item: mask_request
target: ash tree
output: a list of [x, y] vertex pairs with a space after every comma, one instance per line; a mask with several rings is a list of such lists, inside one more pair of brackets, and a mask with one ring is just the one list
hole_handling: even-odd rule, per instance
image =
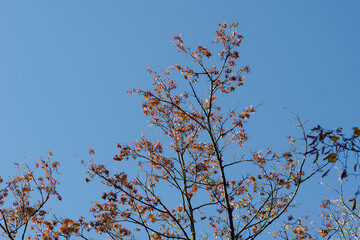
[[[90, 161], [82, 161], [87, 167], [88, 176], [86, 182], [101, 181], [104, 186], [104, 193], [91, 207], [91, 217], [74, 220], [51, 215], [46, 206], [48, 199], [58, 195], [56, 188], [57, 181], [53, 176], [56, 172], [59, 163], [41, 162], [47, 178], [36, 178], [34, 172], [28, 168], [28, 172], [8, 182], [0, 191], [0, 205], [2, 216], [0, 226], [4, 237], [11, 239], [91, 239], [94, 234], [107, 239], [214, 239], [255, 239], [261, 236], [285, 238], [290, 235], [295, 239], [313, 239], [311, 233], [298, 221], [294, 223], [294, 217], [288, 215], [304, 182], [311, 180], [312, 176], [332, 166], [336, 162], [331, 152], [325, 152], [325, 160], [318, 161], [320, 142], [327, 137], [331, 139], [332, 135], [318, 137], [307, 134], [299, 117], [295, 115], [301, 137], [297, 141], [288, 135], [289, 145], [283, 153], [276, 153], [270, 148], [250, 152], [244, 147], [248, 139], [245, 129], [246, 122], [250, 120], [256, 109], [253, 105], [242, 108], [230, 103], [239, 101], [237, 92], [244, 84], [245, 76], [251, 69], [247, 66], [239, 66], [239, 48], [244, 37], [238, 33], [238, 25], [221, 23], [211, 48], [199, 46], [193, 50], [185, 46], [181, 36], [176, 36], [173, 41], [179, 52], [189, 59], [189, 66], [175, 65], [159, 72], [149, 68], [148, 72], [154, 77], [152, 90], [130, 89], [129, 94], [137, 94], [145, 98], [142, 106], [143, 112], [161, 135], [158, 139], [145, 137], [129, 143], [117, 143], [118, 153], [113, 157], [117, 167], [114, 171], [95, 160], [95, 150], [90, 149]], [[266, 235], [278, 225], [290, 227], [276, 231], [275, 235]], [[38, 192], [32, 206], [26, 196]], [[137, 174], [129, 170], [129, 166], [137, 168]], [[15, 199], [6, 197], [12, 190]], [[328, 230], [319, 227], [317, 234]], [[353, 206], [354, 219], [358, 214]], [[333, 143], [339, 139], [333, 138]]]
[[57, 186], [59, 183], [57, 179], [59, 163], [51, 160], [52, 153], [49, 151], [47, 159], [43, 158], [31, 168], [27, 163], [23, 167], [19, 164], [15, 164], [19, 173], [8, 180], [4, 180], [0, 176], [0, 230], [1, 228], [0, 237], [13, 240], [18, 239], [31, 239], [31, 235], [29, 235], [29, 229], [37, 232], [36, 238], [40, 238], [41, 232], [38, 228], [43, 228], [47, 218], [51, 213], [47, 206], [50, 199], [55, 197], [57, 200], [61, 200], [61, 197], [57, 190]]
[[[314, 174], [326, 166], [327, 162], [305, 170], [308, 166], [307, 156], [299, 153], [308, 149], [299, 150], [293, 138], [289, 137], [290, 143], [289, 150], [279, 155], [268, 149], [253, 152], [248, 156], [241, 151], [248, 138], [244, 128], [246, 123], [255, 111], [255, 107], [249, 106], [242, 109], [227, 104], [226, 99], [237, 97], [236, 90], [244, 85], [244, 75], [250, 72], [249, 66], [238, 66], [239, 48], [243, 39], [242, 35], [238, 33], [238, 25], [222, 23], [216, 33], [216, 38], [213, 42], [214, 48], [220, 46], [221, 50], [215, 54], [208, 48], [199, 46], [193, 50], [185, 46], [181, 36], [175, 36], [174, 42], [179, 52], [184, 54], [192, 61], [190, 66], [175, 65], [159, 72], [149, 68], [148, 72], [154, 76], [153, 90], [131, 89], [130, 94], [139, 94], [145, 98], [142, 106], [144, 114], [150, 118], [151, 124], [165, 136], [168, 142], [154, 141], [145, 137], [128, 144], [118, 144], [119, 152], [113, 159], [119, 162], [119, 169], [125, 169], [129, 161], [136, 161], [139, 169], [138, 176], [129, 176], [126, 171], [113, 173], [104, 166], [93, 161], [88, 166], [89, 176], [88, 181], [99, 177], [108, 188], [102, 196], [104, 200], [95, 204], [92, 209], [93, 216], [97, 219], [88, 224], [97, 232], [108, 235], [115, 239], [137, 239], [141, 236], [145, 236], [149, 239], [204, 239], [216, 237], [223, 239], [255, 239], [292, 207], [300, 186]], [[297, 117], [305, 146], [307, 146], [307, 138], [301, 121]], [[207, 63], [217, 63], [208, 67]], [[174, 78], [181, 76], [180, 81]], [[96, 154], [91, 149], [90, 154]]]

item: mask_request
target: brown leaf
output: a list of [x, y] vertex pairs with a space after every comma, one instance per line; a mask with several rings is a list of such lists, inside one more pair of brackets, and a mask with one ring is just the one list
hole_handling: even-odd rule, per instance
[[326, 160], [326, 158], [329, 162], [334, 163], [337, 161], [337, 157], [336, 153], [332, 153], [328, 155], [324, 160]]
[[343, 179], [347, 177], [348, 176], [347, 173], [346, 169], [344, 169], [341, 175], [341, 179]]
[[356, 208], [357, 203], [356, 198], [352, 198], [354, 199], [350, 199], [349, 202], [353, 202], [352, 210], [354, 211]]
[[331, 169], [329, 169], [321, 176], [324, 177], [329, 173]]

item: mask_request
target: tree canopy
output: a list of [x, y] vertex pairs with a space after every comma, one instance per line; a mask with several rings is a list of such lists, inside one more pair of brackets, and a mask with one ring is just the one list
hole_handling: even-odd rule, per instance
[[[290, 145], [282, 152], [275, 152], [270, 148], [248, 152], [242, 151], [248, 139], [246, 124], [258, 108], [252, 105], [241, 107], [232, 103], [238, 100], [237, 89], [244, 87], [245, 75], [250, 72], [250, 66], [238, 66], [239, 48], [243, 40], [236, 23], [229, 24], [221, 23], [215, 34], [215, 39], [210, 47], [199, 46], [194, 49], [187, 48], [181, 35], [174, 37], [173, 41], [179, 53], [184, 54], [190, 62], [187, 66], [177, 65], [171, 66], [159, 72], [149, 67], [148, 71], [153, 77], [153, 89], [147, 90], [136, 88], [129, 90], [129, 94], [137, 94], [144, 98], [142, 109], [152, 125], [160, 131], [161, 137], [143, 137], [137, 141], [117, 144], [118, 152], [113, 158], [119, 168], [113, 170], [95, 159], [95, 150], [89, 149], [90, 160], [83, 162], [88, 174], [85, 182], [99, 181], [103, 184], [104, 192], [94, 203], [90, 211], [92, 217], [84, 217], [74, 220], [50, 211], [48, 200], [54, 197], [61, 201], [57, 188], [58, 162], [53, 162], [51, 153], [32, 168], [28, 165], [18, 166], [19, 174], [5, 182], [0, 177], [0, 207], [2, 216], [0, 222], [3, 237], [10, 239], [69, 239], [74, 238], [95, 239], [94, 234], [101, 238], [114, 239], [240, 239], [254, 239], [266, 236], [287, 239], [356, 239], [359, 234], [359, 209], [356, 203], [359, 191], [345, 192], [343, 186], [346, 179], [355, 179], [359, 170], [358, 156], [360, 149], [358, 128], [354, 126], [352, 135], [348, 138], [341, 129], [328, 130], [318, 126], [308, 132], [299, 116], [294, 114], [300, 137], [287, 136]], [[296, 217], [290, 214], [305, 182], [313, 181], [315, 175], [322, 176], [327, 186], [332, 187], [339, 197], [334, 200], [325, 198], [321, 207], [324, 211], [318, 223], [309, 223], [307, 217]], [[339, 169], [339, 188], [326, 183], [327, 175]], [[138, 169], [137, 174], [128, 172], [128, 165]]]

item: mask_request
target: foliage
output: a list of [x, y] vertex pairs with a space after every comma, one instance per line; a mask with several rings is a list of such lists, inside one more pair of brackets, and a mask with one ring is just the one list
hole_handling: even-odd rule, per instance
[[[237, 32], [238, 25], [222, 23], [217, 31], [213, 46], [221, 46], [217, 56], [208, 48], [199, 45], [195, 50], [185, 47], [181, 36], [176, 36], [173, 41], [179, 52], [189, 57], [192, 62], [191, 66], [174, 65], [158, 73], [149, 67], [148, 72], [154, 76], [153, 90], [131, 89], [129, 93], [141, 95], [145, 99], [142, 105], [143, 112], [150, 118], [151, 124], [162, 132], [161, 141], [148, 139], [144, 135], [140, 140], [125, 144], [117, 144], [119, 151], [114, 158], [122, 171], [110, 171], [105, 165], [96, 163], [94, 149], [89, 151], [91, 158], [89, 162], [83, 162], [87, 167], [88, 175], [87, 182], [101, 179], [105, 189], [100, 200], [94, 203], [91, 210], [92, 219], [81, 218], [74, 220], [67, 218], [49, 217], [49, 211], [44, 209], [46, 202], [54, 195], [61, 199], [56, 190], [57, 180], [54, 176], [57, 172], [58, 163], [49, 161], [41, 160], [40, 166], [45, 172], [46, 178], [36, 177], [34, 171], [25, 165], [26, 172], [7, 182], [0, 193], [2, 219], [1, 226], [4, 236], [10, 239], [20, 238], [53, 239], [79, 237], [87, 240], [91, 231], [111, 239], [210, 239], [214, 237], [225, 239], [254, 239], [264, 234], [274, 222], [285, 221], [285, 230], [279, 230], [275, 235], [281, 238], [291, 228], [295, 239], [311, 238], [310, 228], [305, 227], [300, 219], [283, 216], [293, 207], [301, 186], [318, 172], [337, 161], [337, 154], [342, 151], [358, 151], [357, 138], [343, 138], [341, 131], [325, 131], [319, 127], [313, 130], [318, 136], [306, 134], [303, 124], [298, 116], [294, 114], [302, 135], [299, 143], [289, 136], [289, 149], [278, 155], [270, 149], [254, 151], [247, 155], [243, 148], [248, 138], [245, 129], [245, 125], [257, 108], [250, 105], [241, 109], [226, 102], [244, 83], [244, 75], [250, 72], [249, 66], [238, 66], [238, 49], [244, 37]], [[126, 168], [134, 162], [139, 172], [133, 176]], [[30, 198], [32, 192], [37, 192], [39, 198], [32, 204]], [[318, 161], [320, 154], [327, 155], [324, 161]], [[334, 217], [327, 220], [331, 230]], [[307, 159], [315, 156], [314, 165]], [[35, 234], [28, 231], [29, 223]], [[7, 198], [9, 192], [13, 194], [13, 199]], [[180, 75], [183, 80], [175, 81]], [[355, 128], [355, 136], [360, 136]], [[329, 138], [333, 145], [327, 143]]]
[[[337, 163], [335, 164], [331, 164], [329, 168], [321, 177], [326, 177], [333, 168], [340, 170], [339, 179], [341, 183], [341, 190], [337, 190], [338, 195], [343, 199], [343, 179], [350, 177], [353, 182], [359, 176], [359, 172], [360, 164], [359, 166], [360, 143], [360, 131], [357, 127], [353, 127], [351, 136], [347, 137], [343, 132], [342, 128], [338, 128], [337, 130], [327, 130], [318, 125], [317, 127], [313, 128], [309, 136], [313, 141], [309, 144], [310, 150], [304, 154], [311, 156], [311, 155], [315, 156], [314, 164], [318, 161], [321, 156], [330, 163]], [[356, 209], [356, 198], [359, 193], [360, 184], [353, 197], [349, 202], [353, 202], [353, 208]]]
[[[354, 126], [351, 136], [346, 136], [341, 128], [334, 130], [330, 130], [317, 126], [311, 130], [307, 137], [313, 141], [309, 143], [309, 150], [304, 154], [314, 158], [314, 164], [319, 164], [320, 161], [328, 162], [327, 169], [322, 175], [323, 180], [321, 183], [337, 195], [332, 199], [326, 197], [320, 206], [323, 211], [320, 217], [320, 222], [308, 221], [308, 216], [301, 218], [291, 218], [289, 222], [276, 232], [275, 236], [284, 239], [359, 239], [360, 230], [359, 219], [360, 221], [359, 209], [357, 205], [357, 198], [360, 193], [358, 184], [353, 185], [357, 180], [359, 173], [360, 133], [358, 128]], [[330, 177], [338, 177], [338, 184], [330, 181], [325, 181]], [[335, 173], [331, 176], [331, 170]], [[354, 191], [354, 186], [357, 187]]]
[[[44, 224], [46, 216], [49, 214], [49, 210], [45, 209], [45, 205], [49, 200], [53, 196], [60, 200], [62, 199], [56, 189], [58, 182], [56, 178], [59, 163], [50, 161], [52, 154], [50, 151], [47, 159], [41, 159], [40, 163], [36, 163], [34, 169], [32, 169], [26, 164], [22, 169], [19, 164], [16, 164], [19, 174], [5, 182], [1, 177], [0, 182], [2, 185], [0, 191], [0, 206], [1, 216], [0, 225], [2, 232], [1, 236], [10, 239], [14, 239], [19, 234], [23, 240], [26, 236], [28, 229], [34, 230], [35, 226], [40, 226]], [[36, 169], [41, 169], [43, 174], [34, 173]]]
[[[141, 95], [145, 98], [142, 108], [154, 126], [160, 129], [170, 142], [170, 151], [164, 148], [160, 141], [152, 141], [144, 137], [139, 140], [126, 145], [118, 144], [119, 152], [114, 158], [115, 162], [136, 161], [141, 171], [136, 177], [130, 178], [126, 172], [112, 173], [103, 165], [92, 163], [89, 167], [90, 180], [97, 176], [111, 189], [103, 194], [104, 203], [95, 203], [92, 212], [97, 221], [90, 223], [97, 232], [110, 235], [115, 239], [136, 238], [145, 232], [149, 239], [194, 239], [207, 236], [198, 233], [208, 232], [215, 237], [227, 239], [254, 239], [291, 207], [300, 185], [324, 166], [318, 167], [305, 175], [304, 168], [307, 156], [297, 154], [297, 150], [292, 139], [291, 150], [279, 155], [273, 153], [271, 149], [253, 152], [249, 158], [237, 153], [231, 160], [232, 151], [239, 152], [248, 138], [243, 127], [245, 123], [256, 110], [253, 106], [246, 107], [239, 111], [236, 107], [226, 110], [221, 100], [224, 96], [233, 92], [244, 84], [244, 74], [249, 72], [249, 66], [237, 67], [236, 61], [240, 55], [236, 48], [240, 46], [243, 36], [237, 33], [237, 24], [232, 24], [229, 28], [224, 22], [216, 32], [215, 44], [220, 44], [222, 48], [219, 53], [222, 62], [216, 66], [207, 67], [205, 63], [214, 55], [207, 47], [199, 46], [193, 51], [185, 47], [181, 36], [173, 38], [178, 51], [190, 57], [197, 66], [193, 67], [176, 65], [158, 73], [149, 68], [149, 72], [154, 75], [154, 90], [133, 89], [129, 92]], [[178, 88], [179, 83], [173, 80], [173, 71], [181, 74], [187, 86], [185, 91]], [[167, 196], [170, 190], [172, 197]]]

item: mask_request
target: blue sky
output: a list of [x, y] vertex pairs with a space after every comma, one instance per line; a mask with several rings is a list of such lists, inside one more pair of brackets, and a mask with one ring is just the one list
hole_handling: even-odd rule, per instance
[[342, 126], [346, 131], [359, 124], [360, 54], [360, 0], [315, 0], [209, 1], [119, 1], [112, 0], [11, 1], [0, 0], [0, 174], [3, 178], [15, 172], [13, 162], [22, 162], [24, 157], [29, 162], [36, 161], [50, 150], [54, 152], [54, 159], [61, 162], [61, 191], [64, 197], [62, 213], [80, 215], [90, 207], [81, 200], [86, 196], [86, 201], [96, 200], [99, 189], [83, 183], [85, 169], [81, 166], [79, 158], [87, 159], [90, 146], [96, 150], [98, 160], [109, 163], [116, 152], [116, 142], [126, 142], [139, 138], [143, 130], [150, 133], [147, 120], [141, 113], [141, 98], [127, 94], [127, 90], [135, 86], [146, 88], [151, 87], [152, 79], [146, 72], [146, 63], [157, 70], [176, 63], [186, 63], [187, 59], [177, 53], [171, 42], [173, 36], [181, 33], [189, 46], [208, 45], [213, 39], [217, 24], [223, 22], [239, 22], [239, 30], [245, 37], [240, 52], [240, 62], [251, 66], [252, 72], [247, 76], [244, 88], [240, 91], [238, 97], [244, 105], [264, 103], [249, 124], [250, 146], [277, 145], [286, 135], [296, 132], [292, 118], [281, 106], [286, 107], [300, 114], [302, 119], [308, 120], [308, 129], [317, 124], [332, 128]]

